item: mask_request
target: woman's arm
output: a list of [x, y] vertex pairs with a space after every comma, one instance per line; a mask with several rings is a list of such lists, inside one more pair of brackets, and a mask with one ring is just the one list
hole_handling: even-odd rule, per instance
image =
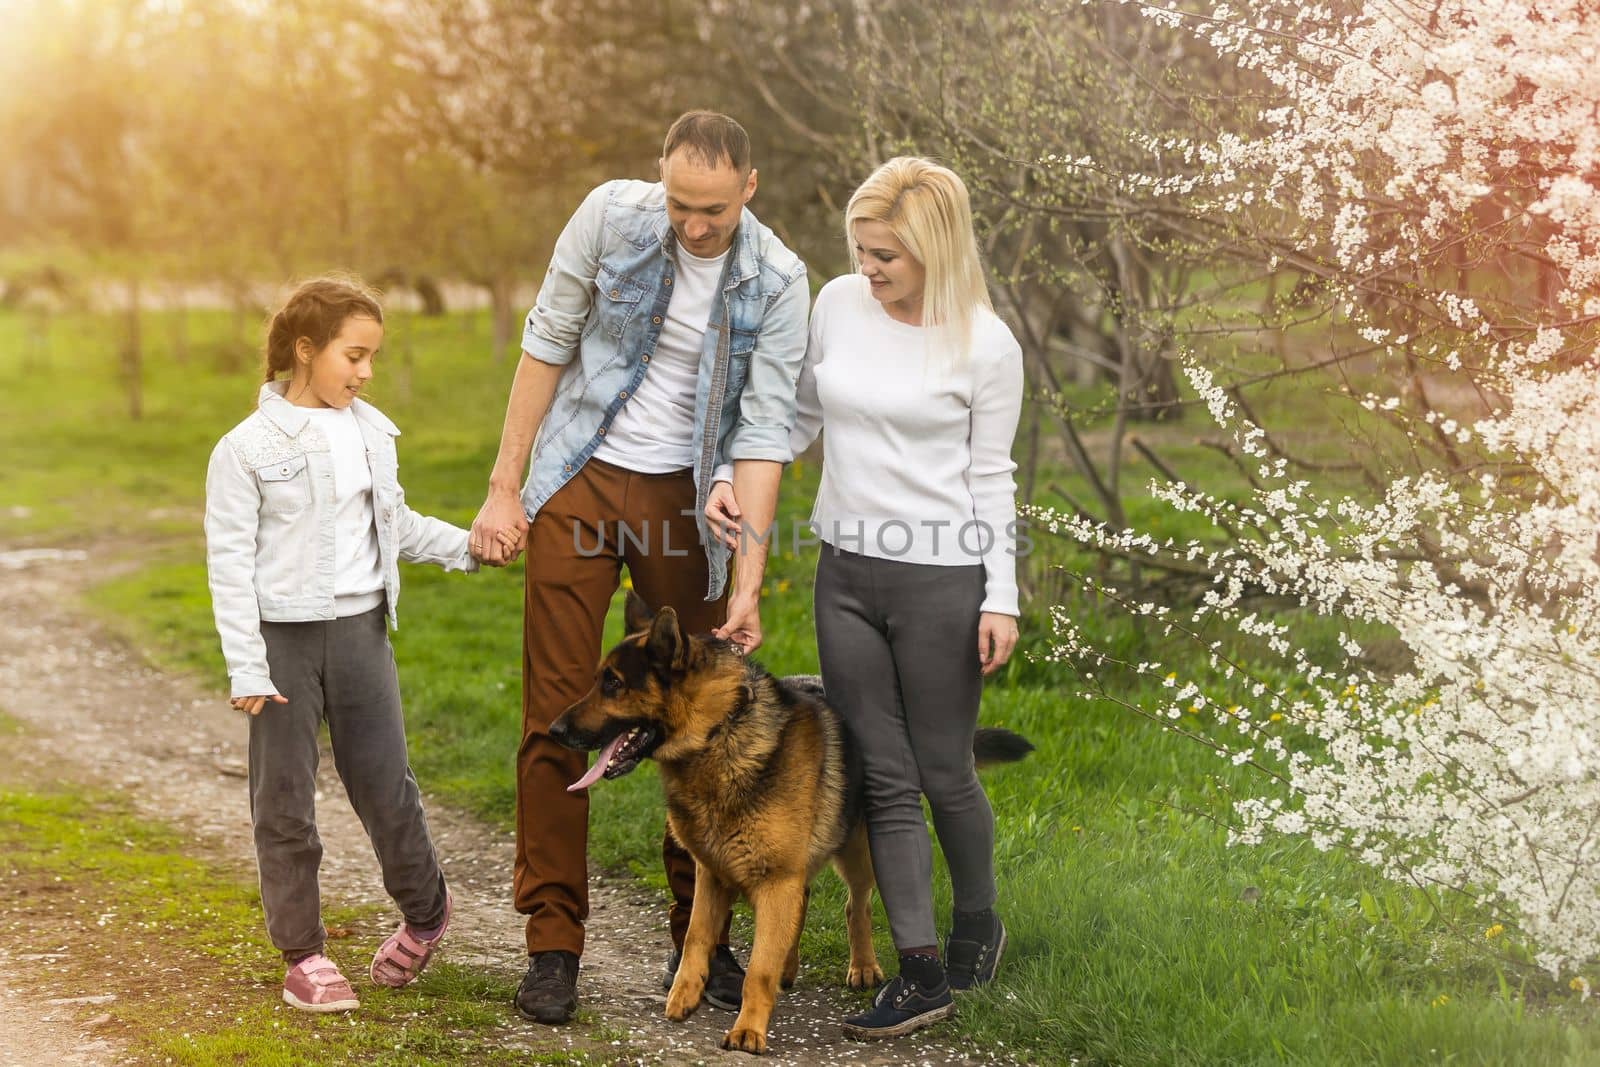
[[970, 458], [965, 478], [986, 547], [981, 556], [986, 572], [986, 592], [981, 611], [1014, 616], [1019, 615], [1015, 559], [1016, 549], [1015, 462], [1010, 457], [1023, 397], [1023, 367], [1020, 349], [1013, 339], [1004, 354], [978, 362], [980, 353], [974, 353], [974, 384], [970, 423]]

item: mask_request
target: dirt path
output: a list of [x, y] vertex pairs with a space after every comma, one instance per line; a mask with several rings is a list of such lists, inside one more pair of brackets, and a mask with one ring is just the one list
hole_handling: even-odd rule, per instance
[[[0, 553], [0, 707], [24, 723], [27, 732], [4, 741], [8, 760], [69, 769], [74, 779], [123, 792], [146, 816], [184, 827], [211, 853], [247, 860], [253, 855], [243, 770], [247, 724], [218, 694], [144, 665], [135, 651], [104, 632], [76, 606], [83, 583], [106, 570], [49, 553]], [[625, 879], [600, 878], [592, 885], [592, 913], [580, 986], [580, 1004], [611, 1031], [627, 1031], [631, 1062], [670, 1064], [755, 1062], [742, 1054], [722, 1052], [717, 1046], [733, 1015], [705, 1006], [683, 1026], [666, 1021], [658, 971], [669, 947], [663, 899]], [[523, 967], [521, 921], [509, 902], [512, 839], [432, 799], [427, 806], [439, 853], [452, 884], [456, 908], [446, 957], [517, 981]], [[842, 1041], [836, 1020], [860, 1002], [841, 991], [838, 977], [803, 965], [798, 987], [779, 1001], [766, 1062], [801, 1065], [830, 1063], [946, 1065], [1007, 1062], [977, 1057], [937, 1032], [886, 1045], [863, 1045]], [[0, 1064], [91, 1064], [124, 1062], [118, 1046], [92, 1032], [99, 1007], [91, 1003], [30, 1003], [21, 993], [31, 968], [47, 967], [49, 960], [0, 948]], [[325, 850], [322, 873], [325, 900], [388, 905], [367, 840], [324, 753], [317, 818]], [[530, 1051], [589, 1046], [582, 1026], [554, 1030], [529, 1024], [520, 1031]]]

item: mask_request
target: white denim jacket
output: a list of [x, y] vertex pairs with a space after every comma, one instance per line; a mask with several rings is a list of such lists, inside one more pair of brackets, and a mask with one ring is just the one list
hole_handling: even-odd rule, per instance
[[[335, 619], [335, 548], [336, 510], [333, 457], [326, 437], [304, 410], [284, 400], [285, 380], [263, 385], [256, 410], [222, 438], [212, 453], [207, 474], [205, 522], [208, 576], [215, 620], [235, 697], [278, 693], [269, 675], [260, 621], [299, 622]], [[397, 626], [398, 559], [438, 564], [447, 570], [473, 571], [478, 567], [467, 550], [468, 532], [441, 520], [416, 513], [406, 505], [398, 480], [394, 424], [373, 406], [357, 398], [352, 405], [366, 447], [386, 600], [391, 624]]]

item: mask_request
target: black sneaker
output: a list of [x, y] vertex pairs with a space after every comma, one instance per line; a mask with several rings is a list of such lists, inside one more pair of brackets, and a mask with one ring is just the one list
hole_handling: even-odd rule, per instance
[[847, 1039], [863, 1041], [900, 1037], [950, 1016], [954, 1011], [954, 1001], [948, 981], [942, 982], [934, 989], [924, 990], [900, 974], [893, 979], [878, 992], [869, 1011], [843, 1020], [843, 1034]]
[[[742, 1004], [742, 989], [745, 972], [728, 945], [718, 945], [712, 956], [703, 995], [704, 1000], [717, 1008], [734, 1012], [740, 1011]], [[675, 948], [669, 956], [663, 972], [662, 987], [670, 992], [681, 960], [681, 950]]]
[[949, 984], [953, 990], [966, 990], [989, 982], [993, 979], [1007, 942], [1006, 932], [1002, 921], [991, 912], [973, 928], [970, 923], [958, 918], [946, 940], [944, 953]]
[[515, 996], [515, 1008], [525, 1018], [547, 1025], [559, 1025], [570, 1021], [576, 1009], [576, 982], [579, 964], [577, 955], [569, 951], [551, 950], [531, 954], [528, 969]]

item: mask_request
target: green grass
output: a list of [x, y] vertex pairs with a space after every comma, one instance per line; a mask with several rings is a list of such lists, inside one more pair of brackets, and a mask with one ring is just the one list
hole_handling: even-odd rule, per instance
[[[1303, 841], [1276, 840], [1256, 849], [1229, 848], [1212, 817], [1226, 815], [1230, 792], [1259, 791], [1261, 782], [1190, 742], [1079, 692], [1083, 685], [1063, 666], [1018, 659], [987, 688], [982, 719], [1024, 732], [1039, 748], [1025, 763], [986, 775], [996, 815], [1001, 902], [1013, 945], [1000, 984], [965, 1001], [956, 1028], [982, 1043], [1001, 1042], [1047, 1064], [1077, 1056], [1114, 1064], [1576, 1064], [1600, 1062], [1593, 1008], [1531, 967], [1525, 949], [1482, 937], [1487, 919], [1448, 899], [1437, 913], [1418, 894], [1386, 882], [1339, 854], [1320, 854]], [[25, 536], [66, 541], [103, 526], [109, 508], [127, 535], [164, 544], [153, 565], [98, 587], [93, 603], [162, 665], [190, 670], [220, 686], [224, 675], [211, 626], [197, 526], [205, 455], [216, 436], [248, 409], [252, 377], [152, 359], [147, 398], [163, 416], [133, 427], [120, 415], [108, 357], [55, 352], [48, 368], [29, 371], [0, 343], [0, 447], [32, 449], [0, 476], [0, 540]], [[507, 827], [519, 730], [521, 566], [470, 577], [407, 567], [395, 641], [417, 773], [425, 788]], [[408, 501], [421, 510], [465, 523], [478, 506], [497, 439], [509, 367], [490, 364], [484, 322], [469, 316], [430, 321], [397, 316], [379, 364], [379, 401], [406, 432], [399, 444]], [[663, 811], [652, 765], [593, 792], [592, 860], [661, 883], [657, 850]], [[814, 553], [783, 549], [769, 566], [762, 660], [778, 673], [816, 670], [810, 604]], [[821, 880], [806, 930], [804, 981], [837, 981], [845, 957], [841, 889], [830, 874]], [[1131, 660], [1157, 657], [1155, 635], [1087, 597], [1067, 601], [1087, 633]], [[1215, 452], [1179, 442], [1164, 453], [1192, 482], [1236, 494], [1242, 484]], [[818, 472], [802, 462], [785, 478], [780, 523], [806, 515]], [[1174, 536], [1200, 531], [1137, 493], [1129, 510]], [[1159, 678], [1108, 676], [1124, 700], [1155, 700]], [[103, 324], [78, 328], [88, 353], [109, 351]], [[1158, 654], [1183, 672], [1204, 673], [1197, 658], [1163, 648]], [[935, 889], [941, 915], [950, 904], [943, 872]], [[4, 518], [11, 502], [34, 508], [27, 519]], [[1027, 623], [1024, 643], [1037, 647], [1043, 623]], [[1055, 558], [1074, 564], [1083, 557], [1051, 544]], [[1312, 621], [1312, 639], [1331, 643], [1331, 631]], [[1295, 398], [1278, 393], [1270, 404], [1291, 412]], [[607, 640], [616, 637], [621, 609], [614, 604]], [[0, 315], [0, 338], [20, 327]], [[176, 524], [151, 510], [191, 517]], [[891, 951], [880, 920], [880, 952]]]
[[[346, 1062], [389, 1065], [450, 1064], [588, 1063], [583, 1053], [554, 1050], [535, 1055], [502, 1046], [525, 1030], [508, 1009], [512, 986], [444, 961], [403, 992], [363, 985], [359, 1014], [319, 1017], [285, 1008], [278, 998], [283, 965], [264, 937], [256, 889], [239, 873], [190, 854], [192, 839], [174, 829], [141, 820], [116, 796], [0, 791], [0, 855], [0, 898], [9, 913], [26, 912], [34, 944], [66, 943], [71, 951], [44, 976], [51, 996], [112, 992], [118, 998], [105, 1008], [136, 1061], [202, 1065], [233, 1063], [278, 1067]], [[324, 916], [332, 928], [351, 932], [329, 948], [349, 966], [367, 957], [387, 932], [388, 917], [376, 911], [329, 907]], [[114, 958], [127, 965], [106, 972], [102, 961]]]

